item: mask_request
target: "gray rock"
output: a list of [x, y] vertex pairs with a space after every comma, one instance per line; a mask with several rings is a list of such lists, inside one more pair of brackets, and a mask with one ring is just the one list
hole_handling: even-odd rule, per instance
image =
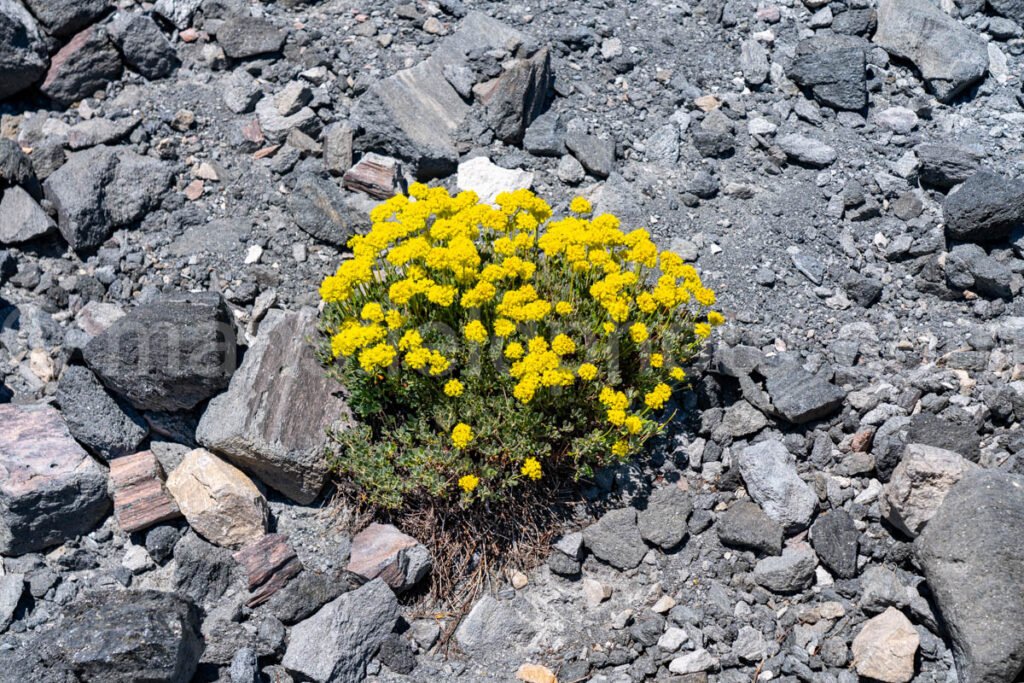
[[399, 614], [398, 602], [390, 589], [382, 580], [374, 580], [355, 590], [347, 593], [330, 602], [313, 616], [295, 625], [292, 629], [288, 647], [282, 660], [283, 666], [291, 673], [306, 677], [317, 683], [359, 683], [364, 680], [367, 665], [394, 627]]
[[471, 653], [480, 653], [496, 647], [509, 647], [527, 640], [534, 634], [535, 628], [531, 625], [532, 609], [525, 600], [500, 601], [488, 594], [480, 598], [455, 632], [455, 639], [464, 650]]
[[172, 74], [180, 62], [173, 47], [154, 20], [148, 15], [136, 14], [130, 16], [113, 36], [114, 41], [120, 50], [127, 65], [132, 69], [146, 78], [152, 80], [164, 78]]
[[918, 443], [908, 443], [902, 459], [883, 488], [879, 501], [879, 509], [883, 517], [910, 537], [916, 537], [939, 508], [951, 488], [968, 472], [979, 469], [976, 465], [954, 452]]
[[941, 143], [928, 143], [915, 146], [914, 151], [920, 164], [919, 177], [923, 184], [947, 190], [965, 181], [979, 170], [984, 154], [971, 148]]
[[139, 119], [132, 117], [124, 117], [118, 119], [94, 118], [77, 123], [68, 130], [66, 144], [68, 149], [76, 151], [99, 145], [117, 142], [133, 131], [141, 123]]
[[807, 588], [814, 582], [817, 559], [814, 552], [808, 548], [785, 548], [780, 556], [767, 556], [756, 563], [752, 576], [753, 580], [759, 585], [773, 592], [783, 594], [794, 593]]
[[62, 374], [58, 384], [56, 397], [69, 430], [78, 441], [106, 460], [135, 453], [149, 432], [146, 422], [128, 405], [110, 396], [100, 382], [90, 370], [81, 366], [68, 366]]
[[568, 123], [565, 141], [566, 147], [581, 164], [587, 172], [599, 179], [607, 178], [611, 173], [614, 167], [615, 155], [615, 145], [614, 141], [606, 137], [589, 132], [586, 124], [581, 119], [574, 119]]
[[776, 137], [776, 143], [790, 161], [814, 168], [823, 168], [829, 166], [836, 160], [837, 156], [835, 149], [819, 140], [798, 134], [788, 134]]
[[410, 674], [418, 666], [412, 644], [408, 639], [397, 633], [393, 633], [388, 635], [381, 645], [378, 655], [380, 662], [396, 673], [406, 675]]
[[43, 405], [32, 406], [0, 405], [0, 422], [5, 426], [0, 432], [0, 470], [6, 473], [0, 480], [0, 555], [19, 555], [44, 549], [90, 531], [110, 511], [106, 473], [72, 438], [61, 416], [54, 408]]
[[526, 129], [523, 140], [523, 148], [535, 156], [542, 156], [559, 157], [566, 153], [565, 141], [566, 129], [565, 122], [559, 114], [553, 110], [549, 111], [536, 118]]
[[320, 573], [306, 569], [288, 583], [285, 587], [274, 594], [266, 604], [266, 609], [284, 624], [289, 625], [299, 622], [309, 617], [326, 604], [342, 594], [363, 584], [363, 579], [349, 572]]
[[200, 443], [254, 474], [266, 484], [302, 504], [308, 504], [318, 496], [326, 481], [328, 469], [323, 454], [328, 443], [328, 430], [344, 429], [351, 419], [338, 383], [324, 373], [309, 340], [317, 334], [317, 311], [308, 308], [296, 313], [270, 312], [261, 325], [260, 332], [231, 381], [227, 391], [211, 400], [198, 426], [196, 437]]
[[49, 63], [47, 47], [36, 19], [16, 0], [0, 0], [0, 73], [4, 74], [0, 82], [0, 101], [35, 84], [45, 74]]
[[207, 542], [194, 533], [187, 533], [175, 544], [173, 552], [175, 565], [172, 581], [175, 592], [185, 596], [200, 605], [215, 604], [222, 597], [234, 580], [237, 565], [230, 550], [218, 547]]
[[494, 81], [481, 85], [476, 94], [485, 107], [487, 119], [497, 138], [507, 143], [518, 144], [522, 142], [525, 131], [531, 123], [547, 110], [553, 97], [553, 76], [549, 51], [545, 47], [529, 58], [512, 60], [503, 64], [503, 72]]
[[256, 650], [246, 647], [237, 651], [232, 659], [229, 671], [229, 677], [230, 683], [259, 683], [261, 678], [258, 663]]
[[45, 28], [49, 34], [59, 37], [67, 37], [92, 23], [108, 11], [110, 7], [108, 0], [24, 0], [25, 5]]
[[233, 59], [246, 59], [261, 55], [280, 52], [287, 37], [287, 32], [277, 28], [267, 20], [248, 16], [233, 16], [226, 21], [217, 29], [217, 40], [226, 55]]
[[182, 535], [175, 526], [164, 524], [153, 527], [145, 533], [145, 547], [151, 558], [157, 563], [161, 565], [171, 558], [176, 544]]
[[255, 78], [244, 69], [237, 69], [227, 76], [222, 87], [222, 97], [228, 109], [237, 114], [252, 112], [256, 105], [263, 97], [263, 92]]
[[1003, 16], [1013, 20], [1018, 24], [1024, 24], [1024, 1], [1020, 0], [990, 0], [988, 4], [998, 13]]
[[983, 77], [988, 67], [988, 52], [985, 42], [973, 31], [964, 26], [933, 4], [913, 0], [880, 0], [878, 7], [878, 27], [872, 40], [892, 55], [912, 62], [921, 74], [927, 89], [943, 102], [949, 102], [965, 89]]
[[723, 435], [733, 438], [738, 438], [751, 435], [756, 433], [768, 425], [768, 421], [764, 414], [745, 400], [739, 400], [726, 410], [721, 423], [715, 431], [716, 436]]
[[840, 408], [845, 398], [845, 392], [834, 384], [808, 372], [795, 362], [769, 368], [762, 364], [758, 371], [767, 374], [765, 386], [774, 409], [784, 419], [795, 424], [801, 424], [828, 416]]
[[753, 86], [761, 86], [768, 78], [770, 65], [767, 51], [761, 43], [754, 39], [748, 39], [741, 42], [740, 65], [746, 82]]
[[187, 411], [226, 388], [235, 369], [236, 359], [235, 329], [232, 318], [222, 298], [216, 293], [179, 293], [165, 295], [153, 302], [136, 307], [88, 343], [83, 352], [87, 364], [113, 393], [126, 397], [137, 410]]
[[866, 64], [864, 49], [858, 47], [820, 50], [805, 41], [798, 49], [798, 54], [787, 71], [787, 76], [797, 84], [810, 90], [816, 100], [835, 109], [859, 111], [867, 105], [867, 94], [865, 68]]
[[849, 513], [840, 508], [818, 517], [810, 531], [810, 540], [815, 551], [822, 563], [832, 574], [841, 578], [852, 578], [857, 575], [857, 561], [859, 533]]
[[760, 554], [777, 555], [781, 553], [784, 532], [782, 526], [766, 515], [758, 505], [750, 501], [738, 501], [729, 507], [719, 518], [715, 527], [722, 545], [753, 551]]
[[33, 167], [33, 163], [15, 140], [0, 137], [0, 188], [12, 186], [20, 186], [36, 194], [37, 180]]
[[687, 534], [687, 521], [693, 508], [692, 498], [689, 493], [683, 491], [676, 486], [670, 485], [654, 491], [649, 498], [646, 507], [637, 514], [638, 526], [641, 537], [648, 542], [667, 550], [678, 545]]
[[154, 10], [157, 14], [166, 19], [178, 29], [184, 29], [189, 27], [192, 17], [202, 3], [202, 0], [157, 0], [154, 6]]
[[108, 238], [113, 230], [103, 203], [105, 194], [113, 178], [117, 162], [117, 158], [112, 148], [101, 146], [70, 155], [66, 163], [48, 177], [44, 184], [45, 196], [55, 207], [58, 217], [58, 228], [73, 250], [86, 250], [96, 248]]
[[353, 129], [346, 123], [336, 123], [325, 127], [323, 134], [323, 142], [324, 164], [328, 171], [335, 175], [342, 175], [352, 167], [353, 161]]
[[39, 205], [31, 195], [19, 186], [15, 186], [3, 191], [0, 201], [0, 244], [17, 244], [43, 237], [52, 232], [56, 227], [54, 222]]
[[369, 229], [368, 208], [372, 208], [374, 202], [360, 193], [345, 193], [334, 182], [311, 173], [302, 173], [297, 176], [294, 192], [289, 196], [288, 205], [291, 216], [301, 230], [321, 241], [336, 245], [343, 245], [356, 233], [362, 233]]
[[77, 101], [93, 95], [96, 91], [105, 89], [108, 84], [119, 79], [124, 68], [119, 54], [102, 27], [95, 25], [86, 28], [77, 34], [52, 57], [50, 65], [40, 90], [58, 104], [66, 107]]
[[860, 607], [867, 614], [878, 614], [890, 607], [901, 608], [906, 607], [909, 603], [908, 593], [896, 574], [889, 568], [878, 565], [869, 565], [860, 579], [861, 584]]
[[957, 191], [948, 195], [943, 204], [943, 213], [947, 235], [952, 239], [973, 242], [989, 242], [1003, 239], [1008, 236], [1014, 227], [1024, 222], [1024, 181], [1010, 180], [990, 171], [982, 170], [969, 177]]
[[583, 543], [596, 557], [621, 570], [631, 569], [638, 566], [648, 551], [637, 525], [637, 513], [632, 507], [607, 512], [595, 523], [583, 530]]
[[764, 658], [767, 651], [767, 643], [761, 631], [751, 626], [741, 626], [736, 638], [732, 645], [732, 652], [739, 660], [751, 663], [756, 663], [760, 661]]
[[15, 612], [24, 591], [25, 576], [21, 574], [8, 574], [0, 577], [0, 635], [6, 630], [13, 620]]
[[938, 511], [915, 542], [915, 553], [952, 639], [954, 656], [961, 680], [979, 683], [1002, 683], [1015, 680], [1024, 669], [1024, 591], [1024, 547], [1020, 542], [1020, 531], [1024, 526], [1024, 477], [993, 471], [969, 472], [950, 490]]
[[169, 163], [128, 150], [120, 149], [118, 153], [117, 164], [112, 181], [104, 194], [104, 208], [113, 226], [122, 227], [137, 223], [151, 210], [157, 206], [173, 181], [173, 169]]
[[[906, 443], [918, 443], [958, 453], [972, 462], [979, 461], [981, 450], [981, 438], [976, 427], [970, 424], [965, 424], [945, 419], [929, 413], [921, 413], [910, 418], [906, 436]], [[901, 449], [899, 456], [903, 454]]]
[[751, 498], [758, 503], [767, 515], [779, 523], [788, 531], [797, 531], [807, 528], [817, 508], [817, 497], [811, 488], [797, 474], [794, 458], [780, 441], [769, 440], [748, 447], [739, 453], [738, 466]]

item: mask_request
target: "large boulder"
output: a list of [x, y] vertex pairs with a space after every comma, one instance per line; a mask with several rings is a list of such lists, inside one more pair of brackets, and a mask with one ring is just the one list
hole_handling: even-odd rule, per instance
[[1021, 542], [1021, 531], [1024, 527], [1024, 477], [995, 471], [968, 472], [948, 493], [943, 502], [914, 544], [915, 554], [952, 640], [954, 657], [961, 681], [973, 683], [1005, 683], [1018, 680], [1024, 669], [1024, 560], [1024, 546]]
[[122, 456], [135, 453], [150, 431], [147, 424], [130, 405], [111, 396], [91, 371], [83, 366], [68, 366], [62, 374], [58, 384], [56, 397], [71, 434], [81, 443], [107, 461]]
[[972, 175], [954, 192], [948, 195], [943, 204], [943, 213], [947, 234], [951, 239], [974, 242], [989, 242], [1001, 240], [1008, 236], [1015, 227], [1024, 223], [1024, 182], [1005, 178], [991, 171], [983, 170]]
[[988, 68], [988, 50], [986, 44], [977, 33], [961, 24], [934, 4], [917, 0], [880, 0], [878, 7], [878, 26], [872, 40], [894, 56], [911, 61], [924, 79], [926, 88], [943, 102], [949, 102], [969, 86], [983, 78]]
[[325, 374], [309, 341], [316, 332], [317, 312], [308, 308], [295, 313], [271, 311], [261, 325], [260, 332], [231, 381], [227, 391], [211, 400], [199, 424], [196, 437], [200, 443], [253, 473], [268, 485], [300, 503], [309, 504], [319, 495], [327, 479], [328, 471], [324, 455], [328, 440], [327, 430], [342, 429], [349, 421], [349, 411], [336, 382]]
[[24, 4], [45, 28], [49, 34], [63, 38], [71, 35], [92, 23], [112, 8], [109, 0], [23, 0]]
[[63, 609], [51, 627], [41, 632], [5, 662], [0, 682], [87, 681], [109, 683], [134, 683], [138, 681], [159, 681], [163, 683], [188, 683], [195, 672], [204, 646], [200, 634], [201, 611], [191, 602], [174, 594], [155, 591], [106, 591], [93, 592]]
[[807, 528], [817, 508], [818, 500], [810, 486], [798, 476], [794, 458], [781, 441], [769, 440], [743, 448], [738, 457], [738, 468], [751, 498], [759, 504], [767, 515], [783, 526], [788, 531], [799, 531]]
[[0, 100], [22, 91], [34, 84], [45, 74], [49, 63], [48, 51], [36, 19], [16, 0], [0, 0], [0, 84]]
[[102, 27], [94, 24], [78, 33], [54, 55], [40, 90], [60, 106], [68, 106], [76, 101], [92, 96], [97, 90], [102, 90], [111, 82], [120, 78], [123, 68], [119, 53]]
[[83, 350], [86, 363], [108, 388], [127, 399], [136, 409], [171, 411], [189, 410], [227, 387], [236, 364], [236, 334], [231, 315], [219, 293], [178, 293], [167, 295], [151, 303], [138, 306], [90, 341]]
[[87, 533], [107, 514], [111, 505], [107, 495], [107, 474], [72, 438], [60, 414], [50, 406], [24, 406], [5, 404], [0, 406], [0, 503], [0, 555], [18, 555], [41, 550]]
[[906, 446], [902, 459], [885, 485], [879, 498], [879, 508], [883, 517], [910, 537], [916, 537], [939, 508], [951, 488], [967, 473], [980, 468], [976, 465], [954, 452], [922, 444], [912, 443]]
[[292, 673], [317, 683], [359, 683], [364, 680], [367, 665], [394, 627], [399, 615], [398, 603], [393, 591], [379, 578], [339, 597], [325, 606], [311, 617], [295, 625], [292, 629], [288, 647], [282, 660], [283, 666]]

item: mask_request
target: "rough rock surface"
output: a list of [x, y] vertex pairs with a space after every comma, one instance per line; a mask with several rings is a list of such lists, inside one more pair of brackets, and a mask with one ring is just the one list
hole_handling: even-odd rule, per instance
[[949, 491], [966, 473], [977, 470], [978, 466], [956, 453], [935, 447], [912, 443], [907, 445], [902, 459], [883, 489], [880, 499], [880, 511], [889, 522], [911, 537], [917, 536], [939, 508]]
[[0, 73], [4, 74], [0, 82], [0, 99], [4, 99], [29, 87], [45, 73], [49, 63], [48, 53], [38, 24], [33, 16], [16, 0], [0, 0]]
[[131, 406], [109, 395], [104, 387], [89, 369], [81, 366], [68, 366], [59, 379], [56, 397], [69, 430], [74, 438], [107, 461], [122, 456], [135, 453], [149, 432], [148, 425]]
[[817, 498], [811, 489], [798, 475], [793, 457], [780, 441], [765, 441], [746, 448], [739, 454], [738, 464], [740, 473], [752, 498], [759, 504], [766, 514], [789, 531], [803, 529], [808, 526], [817, 508]]
[[914, 677], [915, 667], [914, 659], [920, 644], [920, 639], [910, 620], [895, 608], [889, 607], [885, 612], [867, 621], [853, 642], [852, 649], [857, 673], [867, 678], [892, 683], [906, 683]]
[[395, 591], [403, 591], [411, 588], [421, 581], [431, 569], [431, 559], [428, 550], [414, 538], [403, 533], [393, 526], [373, 523], [353, 537], [349, 563], [345, 569], [369, 580], [379, 578], [383, 580]]

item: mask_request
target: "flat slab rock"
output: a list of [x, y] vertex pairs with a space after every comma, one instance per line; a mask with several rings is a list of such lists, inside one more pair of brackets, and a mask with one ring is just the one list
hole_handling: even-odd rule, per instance
[[374, 523], [369, 526], [353, 537], [349, 563], [346, 570], [369, 579], [381, 578], [394, 590], [401, 591], [412, 587], [425, 577], [432, 565], [429, 551], [413, 537], [403, 533], [394, 526]]
[[162, 467], [152, 451], [147, 450], [135, 454], [114, 459], [110, 464], [110, 477], [113, 494], [115, 515], [122, 530], [130, 533], [142, 530], [161, 522], [181, 517], [181, 513], [174, 499], [166, 489]]
[[310, 339], [316, 332], [317, 312], [308, 308], [295, 313], [271, 311], [263, 322], [256, 340], [246, 354], [242, 364], [232, 378], [227, 391], [211, 400], [199, 424], [196, 437], [200, 443], [253, 473], [269, 486], [302, 504], [312, 503], [323, 489], [328, 473], [323, 453], [328, 441], [327, 430], [345, 428], [351, 418], [337, 382], [327, 377], [315, 356]]
[[107, 494], [107, 474], [71, 436], [59, 412], [50, 406], [23, 406], [6, 404], [0, 406], [0, 476], [0, 554], [15, 555], [42, 550], [88, 532], [108, 513], [110, 504]]

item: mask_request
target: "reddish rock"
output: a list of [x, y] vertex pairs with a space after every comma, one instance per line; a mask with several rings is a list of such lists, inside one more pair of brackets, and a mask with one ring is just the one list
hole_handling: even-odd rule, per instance
[[429, 553], [416, 539], [403, 533], [393, 526], [373, 523], [353, 538], [350, 559], [347, 569], [368, 579], [381, 578], [395, 590], [404, 590], [412, 587], [428, 573], [431, 567]]
[[107, 472], [72, 438], [60, 413], [50, 406], [0, 405], [0, 495], [0, 555], [18, 555], [44, 549], [88, 532], [106, 515], [110, 506], [106, 491]]
[[253, 592], [247, 602], [251, 608], [268, 600], [272, 595], [283, 587], [302, 570], [302, 565], [288, 541], [288, 537], [280, 534], [268, 534], [234, 554], [234, 558], [247, 572], [249, 590]]
[[62, 106], [68, 106], [77, 101], [93, 95], [96, 91], [104, 89], [108, 83], [121, 77], [123, 66], [119, 54], [103, 29], [97, 26], [91, 26], [78, 33], [52, 57], [49, 69], [40, 91]]
[[851, 448], [853, 452], [865, 453], [870, 451], [873, 441], [875, 431], [873, 428], [863, 430], [855, 433], [851, 441]]
[[159, 462], [153, 453], [147, 450], [131, 455], [114, 459], [110, 463], [110, 476], [113, 492], [115, 514], [119, 524], [123, 530], [130, 533], [144, 529], [157, 523], [181, 516], [180, 510], [164, 485], [164, 474]]
[[343, 186], [347, 189], [364, 193], [379, 199], [386, 199], [395, 195], [398, 190], [399, 169], [398, 162], [392, 158], [373, 153], [367, 153], [360, 161], [343, 174]]

